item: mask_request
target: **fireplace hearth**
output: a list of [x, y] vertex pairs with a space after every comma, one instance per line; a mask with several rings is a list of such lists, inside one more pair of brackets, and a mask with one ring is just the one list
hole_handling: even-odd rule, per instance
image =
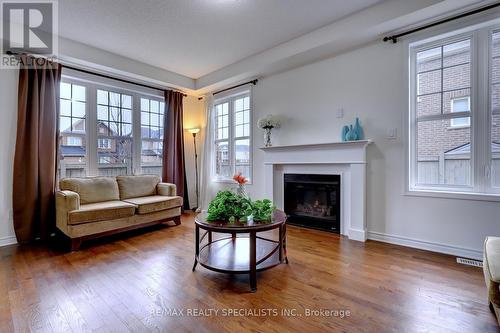
[[289, 217], [286, 223], [294, 225], [323, 230], [336, 233], [340, 233], [340, 175], [302, 174], [284, 174], [284, 208]]

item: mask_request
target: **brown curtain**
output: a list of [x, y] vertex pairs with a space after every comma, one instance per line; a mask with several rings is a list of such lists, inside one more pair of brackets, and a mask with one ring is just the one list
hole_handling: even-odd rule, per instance
[[183, 94], [175, 91], [167, 90], [165, 92], [165, 125], [164, 123], [165, 132], [163, 144], [164, 149], [163, 160], [163, 181], [175, 184], [177, 188], [177, 195], [183, 197], [184, 201], [184, 209], [189, 209], [189, 203], [185, 167], [183, 127]]
[[45, 239], [55, 230], [55, 192], [57, 156], [57, 131], [59, 86], [61, 73], [60, 65], [44, 59], [22, 55], [20, 59], [21, 63], [19, 72], [17, 132], [14, 163], [13, 198], [13, 209], [14, 227], [18, 243], [28, 242], [38, 238]]

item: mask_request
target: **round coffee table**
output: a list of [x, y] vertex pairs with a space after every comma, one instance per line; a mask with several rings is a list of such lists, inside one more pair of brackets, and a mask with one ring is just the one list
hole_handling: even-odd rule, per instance
[[[286, 214], [279, 210], [275, 210], [272, 215], [271, 221], [246, 222], [206, 221], [207, 213], [201, 213], [195, 217], [195, 259], [193, 267], [193, 272], [198, 263], [206, 268], [217, 272], [239, 274], [249, 274], [251, 291], [255, 293], [257, 289], [256, 272], [265, 270], [283, 263], [288, 263], [286, 251]], [[279, 229], [279, 239], [275, 240], [258, 236], [257, 234], [274, 229]], [[214, 239], [212, 235], [213, 232], [227, 234], [231, 236]], [[237, 237], [237, 234], [248, 234], [248, 236]], [[205, 231], [200, 239], [200, 229]], [[208, 242], [202, 244], [206, 237]]]

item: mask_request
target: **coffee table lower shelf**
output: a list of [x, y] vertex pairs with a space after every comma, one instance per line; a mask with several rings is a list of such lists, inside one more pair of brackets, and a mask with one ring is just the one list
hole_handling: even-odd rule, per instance
[[[198, 257], [198, 263], [204, 267], [211, 270], [223, 273], [246, 274], [250, 273], [250, 237], [225, 237], [227, 238], [217, 239], [200, 249], [200, 253]], [[256, 262], [258, 262], [274, 251], [267, 259], [256, 265], [256, 271], [262, 271], [281, 264], [279, 253], [279, 243], [257, 237], [256, 242]]]
[[[195, 271], [197, 264], [210, 270], [222, 273], [239, 274], [249, 274], [250, 288], [252, 292], [257, 292], [257, 272], [271, 268], [283, 263], [288, 263], [286, 244], [286, 214], [279, 210], [273, 210], [270, 221], [254, 221], [248, 222], [236, 221], [232, 223], [223, 220], [219, 221], [207, 221], [207, 213], [199, 213], [195, 219], [195, 258], [192, 270]], [[261, 236], [268, 236], [264, 232], [279, 229], [278, 240]], [[223, 235], [222, 238], [213, 237]]]

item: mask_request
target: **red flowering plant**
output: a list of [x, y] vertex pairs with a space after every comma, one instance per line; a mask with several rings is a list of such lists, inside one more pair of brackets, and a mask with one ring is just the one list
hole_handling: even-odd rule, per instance
[[246, 192], [244, 186], [248, 181], [247, 178], [242, 175], [241, 173], [242, 172], [238, 173], [233, 176], [233, 180], [237, 182], [238, 183], [238, 187], [236, 191], [236, 193], [240, 196], [246, 197]]
[[233, 176], [233, 180], [235, 180], [239, 185], [243, 185], [247, 183], [248, 181], [246, 177], [242, 176], [241, 171]]

